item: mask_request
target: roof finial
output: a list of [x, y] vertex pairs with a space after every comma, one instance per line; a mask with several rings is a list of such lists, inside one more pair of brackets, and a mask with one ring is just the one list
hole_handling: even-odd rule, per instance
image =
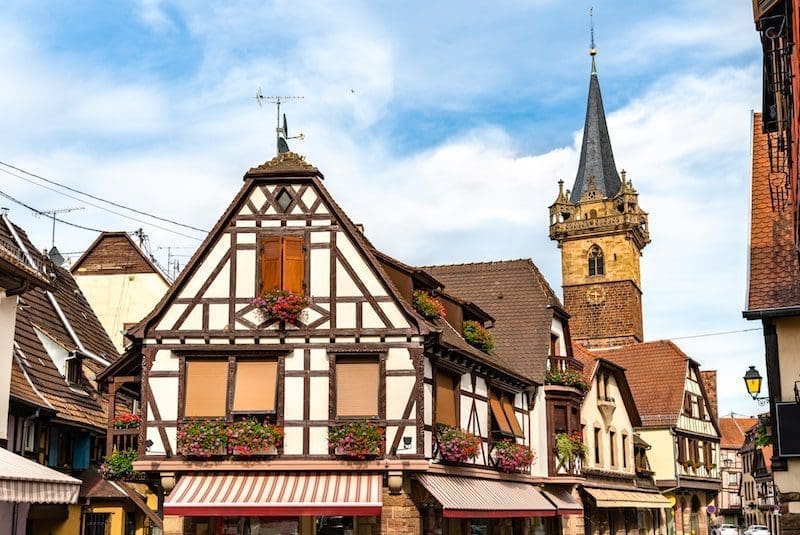
[[589, 54], [592, 58], [592, 68], [591, 70], [592, 74], [596, 74], [595, 55], [596, 57], [597, 51], [595, 44], [594, 34], [593, 15], [593, 7], [589, 10], [590, 22], [590, 49]]

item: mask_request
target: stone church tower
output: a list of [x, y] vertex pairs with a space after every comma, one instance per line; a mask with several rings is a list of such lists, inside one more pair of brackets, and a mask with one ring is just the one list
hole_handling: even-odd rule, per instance
[[597, 51], [591, 48], [592, 66], [584, 131], [578, 170], [573, 188], [564, 192], [564, 182], [560, 180], [558, 197], [550, 208], [550, 239], [557, 241], [562, 254], [562, 277], [564, 305], [571, 316], [570, 327], [572, 339], [588, 347], [609, 347], [641, 342], [643, 337], [640, 266], [641, 251], [650, 242], [646, 214], [639, 206], [637, 193], [624, 171], [617, 173], [605, 117], [594, 57]]

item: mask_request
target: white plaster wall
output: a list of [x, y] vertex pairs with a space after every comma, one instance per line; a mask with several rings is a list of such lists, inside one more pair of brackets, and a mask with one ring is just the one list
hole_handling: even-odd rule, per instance
[[676, 477], [675, 464], [676, 455], [675, 448], [675, 438], [672, 432], [668, 429], [652, 429], [654, 430], [640, 429], [640, 437], [652, 447], [647, 453], [651, 468], [655, 473], [655, 480], [674, 480]]
[[179, 297], [184, 298], [192, 298], [196, 296], [199, 290], [209, 277], [222, 258], [230, 248], [230, 234], [222, 234], [203, 260], [197, 267], [185, 285]]
[[559, 338], [559, 356], [567, 356], [566, 340], [564, 334], [564, 330], [562, 322], [559, 318], [553, 317], [551, 325], [551, 332], [557, 334]]
[[[633, 453], [633, 427], [618, 385], [614, 375], [609, 374], [608, 389], [607, 395], [615, 399], [616, 406], [611, 419], [610, 425], [606, 426], [597, 404], [598, 384], [600, 372], [593, 379], [590, 390], [586, 393], [581, 408], [581, 421], [586, 424], [585, 442], [589, 451], [585, 462], [591, 467], [606, 470], [631, 474], [635, 472]], [[594, 426], [599, 426], [601, 443], [601, 461], [600, 465], [595, 464], [594, 451]], [[617, 462], [616, 466], [611, 465], [611, 453], [609, 444], [610, 431], [617, 433], [615, 438], [617, 455]], [[627, 435], [627, 467], [622, 467], [622, 435]]]
[[0, 439], [8, 439], [8, 421], [11, 369], [13, 362], [13, 346], [17, 305], [17, 296], [8, 297], [3, 295], [0, 299]]
[[543, 387], [538, 387], [531, 412], [531, 445], [537, 455], [531, 467], [532, 476], [546, 477], [548, 475], [547, 458], [547, 446], [548, 442], [545, 400]]
[[[387, 394], [386, 399], [386, 418], [394, 420], [403, 418], [403, 413], [413, 389], [415, 382], [415, 377], [400, 377], [386, 376], [386, 383]], [[410, 417], [414, 417], [413, 411]]]

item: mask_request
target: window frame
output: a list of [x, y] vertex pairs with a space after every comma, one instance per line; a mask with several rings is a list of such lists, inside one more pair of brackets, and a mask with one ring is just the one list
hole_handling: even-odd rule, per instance
[[272, 288], [264, 288], [263, 265], [264, 245], [266, 240], [273, 238], [278, 239], [280, 252], [279, 261], [280, 268], [278, 289], [281, 290], [285, 289], [284, 280], [284, 240], [287, 238], [299, 238], [301, 242], [301, 246], [303, 258], [303, 274], [301, 282], [301, 295], [307, 295], [309, 291], [309, 236], [307, 231], [287, 231], [285, 232], [261, 232], [256, 234], [257, 244], [256, 270], [255, 277], [256, 277], [255, 286], [257, 295], [262, 295]]
[[591, 277], [605, 275], [605, 271], [604, 254], [602, 248], [595, 244], [590, 247], [587, 255], [588, 271], [588, 275]]
[[[344, 423], [367, 420], [380, 425], [385, 425], [386, 415], [386, 351], [338, 351], [329, 353], [329, 389], [330, 393], [329, 418], [331, 422]], [[337, 392], [338, 388], [336, 365], [341, 360], [352, 360], [360, 359], [367, 360], [374, 359], [378, 365], [378, 369], [377, 416], [338, 416], [338, 400]]]
[[[194, 352], [179, 355], [179, 398], [178, 417], [179, 423], [196, 420], [203, 420], [232, 421], [236, 417], [255, 416], [265, 418], [272, 423], [282, 424], [283, 402], [285, 352], [258, 351], [239, 354], [200, 353]], [[187, 362], [204, 360], [227, 361], [227, 370], [225, 408], [225, 416], [186, 416], [187, 370]], [[235, 375], [238, 362], [248, 360], [273, 360], [277, 362], [275, 394], [275, 409], [271, 411], [234, 411], [233, 407], [235, 387]]]
[[[499, 435], [505, 438], [515, 438], [514, 430], [503, 408], [502, 401], [505, 394], [502, 390], [493, 387], [489, 387], [488, 392], [488, 397], [489, 427], [491, 435]], [[497, 402], [498, 410], [495, 409], [493, 402]], [[507, 427], [507, 431], [503, 429], [503, 422]], [[502, 416], [502, 424], [500, 419]]]
[[[82, 533], [86, 535], [108, 535], [110, 528], [110, 513], [100, 513], [87, 511], [83, 515], [83, 528]], [[93, 520], [102, 520], [101, 525], [94, 525], [90, 526], [89, 523]], [[99, 527], [103, 531], [98, 531]]]
[[434, 392], [433, 401], [433, 422], [434, 426], [442, 425], [446, 426], [451, 425], [439, 421], [439, 384], [440, 374], [448, 374], [453, 381], [454, 409], [455, 428], [460, 428], [461, 416], [460, 404], [461, 398], [461, 375], [446, 367], [434, 366], [433, 371], [433, 387]]

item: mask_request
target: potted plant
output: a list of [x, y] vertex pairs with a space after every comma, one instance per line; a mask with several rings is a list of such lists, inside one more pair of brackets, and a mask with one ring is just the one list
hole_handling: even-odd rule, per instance
[[579, 372], [572, 370], [549, 369], [545, 373], [545, 385], [555, 385], [568, 386], [576, 388], [582, 392], [588, 391], [589, 387]]
[[471, 320], [463, 321], [462, 330], [464, 338], [469, 344], [476, 348], [488, 353], [494, 348], [493, 336], [491, 332], [476, 321]]
[[330, 428], [328, 435], [329, 447], [333, 448], [335, 455], [355, 459], [363, 460], [369, 457], [379, 456], [383, 453], [385, 437], [383, 428], [372, 422], [364, 421], [344, 424]]
[[421, 290], [413, 291], [412, 302], [415, 309], [418, 312], [424, 317], [428, 319], [433, 319], [444, 318], [446, 315], [446, 311], [444, 306], [440, 300], [435, 297], [429, 292]]
[[125, 412], [119, 414], [115, 416], [114, 423], [114, 428], [118, 429], [122, 429], [139, 428], [141, 421], [141, 417], [136, 414]]
[[218, 420], [203, 419], [205, 420], [191, 420], [180, 426], [177, 433], [178, 453], [185, 456], [205, 458], [226, 455], [228, 444], [228, 431], [226, 422]]
[[519, 444], [511, 440], [505, 439], [495, 443], [494, 448], [494, 460], [496, 465], [505, 472], [518, 472], [527, 469], [535, 459], [535, 455], [532, 449], [522, 444]]
[[557, 457], [563, 460], [567, 460], [572, 461], [576, 459], [584, 459], [587, 453], [587, 449], [584, 443], [580, 432], [576, 431], [571, 434], [561, 433], [556, 436], [556, 451]]
[[764, 414], [759, 417], [756, 432], [755, 443], [759, 446], [765, 446], [770, 445], [774, 442], [772, 440], [771, 417], [769, 414]]
[[279, 427], [260, 422], [254, 418], [242, 419], [228, 426], [227, 449], [233, 455], [238, 456], [275, 455], [282, 442], [283, 432]]
[[681, 466], [685, 469], [687, 469], [693, 465], [692, 461], [688, 460], [685, 460], [680, 462]]
[[133, 463], [137, 458], [137, 452], [133, 450], [120, 450], [113, 452], [105, 458], [104, 463], [100, 466], [100, 471], [103, 477], [110, 480], [127, 479], [131, 477], [136, 473], [133, 468]]
[[307, 297], [288, 290], [273, 289], [252, 300], [251, 304], [259, 310], [263, 314], [266, 319], [277, 320], [296, 326], [300, 325], [300, 317], [304, 309], [310, 305]]
[[480, 437], [456, 427], [446, 426], [439, 426], [437, 432], [437, 441], [440, 455], [444, 461], [464, 463], [477, 457], [480, 451], [481, 443]]

